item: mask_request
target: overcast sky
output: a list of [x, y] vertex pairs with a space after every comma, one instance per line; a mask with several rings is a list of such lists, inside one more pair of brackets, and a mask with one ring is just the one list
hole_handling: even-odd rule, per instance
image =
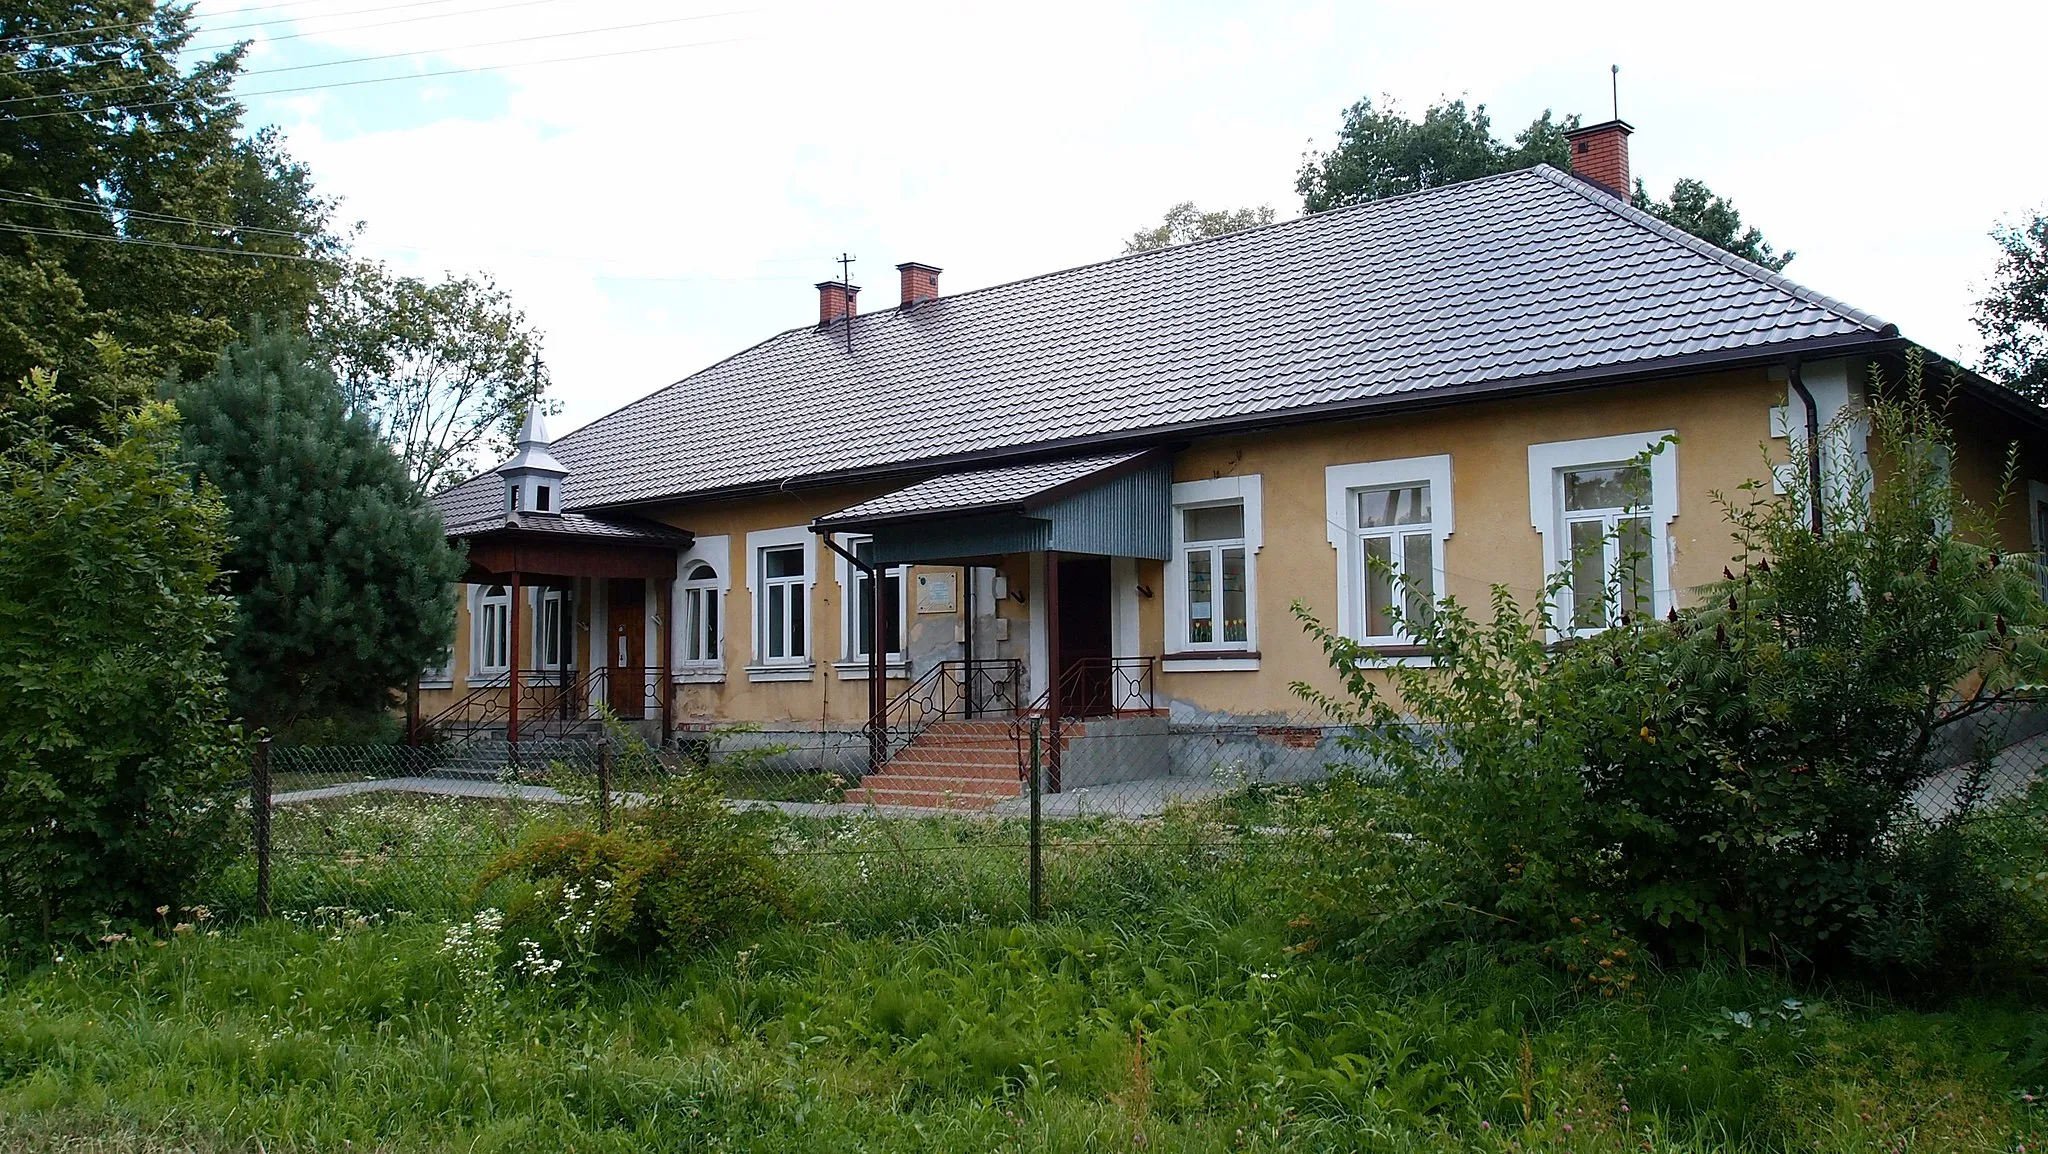
[[[2040, 146], [2036, 53], [2048, 30], [2048, 6], [2040, 3], [1611, 5], [1511, 4], [1013, 4], [753, 3], [749, 0], [452, 0], [396, 6], [394, 0], [204, 1], [198, 44], [255, 38], [245, 80], [251, 123], [276, 123], [347, 222], [364, 222], [357, 250], [418, 274], [490, 272], [543, 329], [565, 431], [817, 314], [813, 282], [838, 275], [837, 254], [850, 251], [869, 308], [895, 303], [897, 262], [940, 265], [947, 293], [1116, 256], [1125, 237], [1181, 199], [1216, 208], [1270, 203], [1284, 220], [1301, 212], [1292, 184], [1305, 149], [1329, 144], [1349, 103], [1386, 94], [1413, 113], [1445, 95], [1486, 103], [1504, 137], [1546, 108], [1599, 121], [1609, 112], [1609, 64], [1621, 64], [1621, 114], [1635, 125], [1634, 170], [1661, 194], [1681, 175], [1704, 179], [1780, 247], [1799, 252], [1786, 275], [1886, 318], [1929, 347], [1975, 360], [1970, 313], [1996, 258], [1987, 230], [2048, 202], [2048, 150]], [[389, 76], [406, 80], [262, 95], [260, 91]]]

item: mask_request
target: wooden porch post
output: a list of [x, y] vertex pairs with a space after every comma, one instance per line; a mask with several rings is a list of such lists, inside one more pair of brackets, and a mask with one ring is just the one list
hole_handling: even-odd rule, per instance
[[662, 613], [657, 617], [661, 632], [658, 680], [662, 748], [667, 749], [673, 735], [673, 683], [672, 679], [673, 657], [676, 630], [675, 583], [671, 576], [660, 579]]
[[511, 574], [510, 592], [508, 653], [509, 697], [508, 722], [508, 742], [516, 752], [519, 741], [519, 713], [521, 689], [520, 638], [522, 620], [521, 605], [523, 598], [521, 573], [515, 569]]
[[887, 647], [885, 568], [876, 562], [869, 570], [871, 619], [869, 666], [870, 750], [871, 772], [879, 773], [888, 760], [886, 664]]
[[1045, 752], [1046, 792], [1061, 792], [1062, 761], [1063, 757], [1062, 717], [1064, 712], [1062, 654], [1059, 620], [1059, 552], [1049, 549], [1045, 554], [1046, 589], [1042, 592], [1046, 618], [1048, 669], [1047, 709], [1049, 716], [1049, 743]]

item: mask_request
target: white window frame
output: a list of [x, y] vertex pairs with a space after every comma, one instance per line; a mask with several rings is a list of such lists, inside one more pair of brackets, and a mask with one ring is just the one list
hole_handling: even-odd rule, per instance
[[[752, 642], [752, 663], [748, 667], [749, 678], [755, 681], [810, 680], [816, 653], [814, 641], [816, 613], [813, 591], [817, 578], [815, 535], [804, 525], [748, 532], [746, 539], [745, 573], [749, 593]], [[804, 575], [799, 584], [804, 601], [803, 656], [772, 659], [765, 658], [767, 598], [761, 563], [764, 550], [801, 547], [804, 558]]]
[[[511, 593], [509, 585], [493, 584], [470, 585], [469, 606], [471, 622], [469, 664], [469, 681], [493, 683], [509, 677]], [[502, 631], [504, 661], [494, 663], [488, 660], [490, 634]], [[493, 627], [493, 608], [502, 608], [501, 626]], [[492, 589], [503, 590], [502, 594], [492, 595]]]
[[[842, 680], [866, 680], [869, 676], [869, 663], [858, 636], [857, 592], [862, 575], [852, 563], [834, 551], [835, 573], [841, 605], [838, 615], [840, 632], [840, 659], [834, 665], [835, 674]], [[907, 647], [912, 620], [909, 601], [912, 568], [908, 563], [883, 567], [898, 575], [899, 646]], [[909, 672], [906, 647], [884, 654], [885, 677], [904, 677]], [[849, 552], [856, 552], [856, 545], [872, 542], [870, 535], [834, 535], [833, 540]]]
[[[1542, 542], [1546, 589], [1565, 568], [1569, 546], [1563, 507], [1563, 473], [1573, 470], [1624, 465], [1677, 434], [1669, 429], [1530, 445], [1528, 449], [1531, 518]], [[1679, 514], [1677, 444], [1673, 441], [1649, 458], [1650, 492], [1650, 554], [1653, 613], [1664, 615], [1675, 605], [1669, 525]], [[1570, 591], [1565, 589], [1550, 607], [1553, 620], [1552, 639], [1591, 634], [1599, 629], [1572, 629]]]
[[[1176, 483], [1171, 490], [1170, 548], [1164, 571], [1167, 658], [1162, 663], [1162, 672], [1223, 672], [1256, 671], [1260, 666], [1259, 646], [1258, 553], [1263, 549], [1263, 479], [1260, 473]], [[1184, 512], [1190, 509], [1240, 504], [1243, 512], [1243, 545], [1246, 551], [1246, 639], [1242, 642], [1193, 643], [1189, 640], [1185, 524]], [[1221, 580], [1219, 568], [1211, 579]]]
[[[1426, 528], [1432, 539], [1432, 588], [1437, 599], [1446, 594], [1445, 545], [1455, 528], [1452, 459], [1448, 454], [1431, 455], [1326, 466], [1326, 539], [1336, 553], [1338, 600], [1337, 629], [1340, 635], [1363, 644], [1391, 647], [1414, 644], [1406, 632], [1377, 636], [1366, 633], [1365, 592], [1366, 569], [1361, 554], [1358, 499], [1361, 492], [1426, 485], [1430, 491], [1432, 519]], [[1403, 657], [1392, 659], [1404, 663], [1428, 658]]]
[[[528, 599], [531, 612], [531, 651], [534, 670], [559, 678], [574, 647], [574, 634], [565, 642], [560, 640], [560, 615], [568, 610], [571, 603], [564, 590], [542, 587], [528, 587], [531, 591]], [[562, 647], [555, 655], [555, 661], [547, 661], [547, 651], [551, 640]], [[557, 619], [552, 630], [548, 628], [549, 604], [554, 604]]]
[[2038, 578], [2042, 584], [2044, 597], [2048, 597], [2048, 525], [2043, 522], [2043, 510], [2048, 507], [2048, 484], [2030, 479], [2027, 483], [2028, 505], [2027, 514], [2032, 547], [2035, 557]]
[[[672, 620], [676, 622], [675, 652], [678, 656], [673, 673], [675, 682], [723, 682], [732, 622], [727, 602], [731, 581], [731, 553], [729, 536], [718, 535], [697, 538], [689, 549], [679, 555]], [[688, 657], [690, 637], [687, 632], [697, 624], [690, 607], [692, 595], [708, 599], [715, 609], [719, 625], [715, 651], [710, 657], [693, 660]], [[692, 580], [688, 575], [699, 565], [708, 565], [717, 577], [707, 581]]]

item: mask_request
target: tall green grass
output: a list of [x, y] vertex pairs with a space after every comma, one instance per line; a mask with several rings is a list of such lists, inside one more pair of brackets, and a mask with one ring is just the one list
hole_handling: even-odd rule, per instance
[[[1425, 967], [1380, 971], [1295, 946], [1286, 849], [1255, 837], [1224, 839], [1192, 817], [1112, 839], [1106, 827], [1066, 829], [1048, 867], [1049, 919], [1025, 917], [1020, 829], [1006, 822], [792, 822], [780, 842], [805, 915], [668, 970], [638, 969], [549, 984], [511, 980], [493, 1016], [464, 1024], [465, 991], [440, 947], [448, 924], [480, 903], [462, 875], [396, 852], [360, 869], [385, 888], [333, 885], [286, 921], [209, 920], [195, 930], [11, 968], [0, 993], [0, 1148], [143, 1150], [1138, 1150], [2011, 1151], [2048, 1142], [2048, 1123], [2026, 1096], [2048, 1083], [2048, 1016], [2020, 996], [1985, 994], [1919, 1010], [1866, 991], [1793, 989], [1766, 973], [1712, 970], [1650, 975], [1635, 998], [1592, 998], [1560, 972], [1456, 952]], [[445, 849], [480, 846], [556, 816], [475, 810], [449, 831], [373, 810], [309, 818], [290, 834], [350, 843], [336, 854], [378, 850], [396, 832]], [[375, 906], [416, 887], [432, 900]]]

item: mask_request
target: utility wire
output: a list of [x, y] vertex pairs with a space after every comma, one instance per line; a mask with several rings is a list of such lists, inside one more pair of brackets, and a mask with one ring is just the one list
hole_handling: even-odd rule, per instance
[[[454, 0], [407, 0], [407, 2], [333, 13], [316, 13], [207, 28], [208, 33], [299, 22], [308, 19], [323, 19], [376, 13], [399, 9], [426, 7], [454, 2]], [[120, 24], [100, 25], [64, 31], [53, 31], [49, 36], [100, 35], [149, 27], [157, 22], [153, 19]], [[44, 45], [53, 49], [76, 50], [120, 44], [131, 37], [117, 37], [66, 44], [53, 43]], [[239, 15], [256, 11], [304, 6], [320, 0], [292, 0], [292, 2], [260, 6], [241, 10], [231, 15]], [[20, 34], [6, 39], [5, 44], [31, 44], [44, 41], [46, 37], [29, 34]], [[212, 47], [186, 51], [215, 51]]]
[[56, 209], [95, 216], [103, 220], [115, 216], [147, 222], [179, 225], [210, 231], [227, 231], [305, 241], [326, 239], [325, 234], [235, 224], [111, 206], [95, 201], [52, 197], [0, 189], [0, 203]]
[[304, 263], [325, 264], [334, 263], [330, 258], [287, 253], [264, 252], [141, 238], [87, 233], [0, 222], [0, 232], [95, 241], [124, 245], [173, 249], [221, 256], [287, 260]]
[[[744, 42], [754, 37], [733, 37], [714, 40], [681, 43], [506, 63], [447, 69], [393, 76], [367, 78], [318, 84], [267, 89], [246, 93], [232, 94], [232, 99], [239, 101], [252, 97], [334, 89], [400, 81], [418, 80], [534, 66], [590, 61]], [[146, 109], [175, 106], [188, 103], [181, 99], [131, 103], [90, 110], [69, 109], [46, 112], [7, 114], [0, 119], [13, 122], [53, 117], [118, 112], [126, 114]]]
[[[236, 77], [265, 75], [421, 56], [631, 30], [747, 14], [755, 10], [730, 10], [726, 11], [674, 17], [596, 28], [537, 34], [500, 40], [379, 54], [329, 61], [262, 69], [241, 70]], [[151, 82], [90, 88], [71, 89], [60, 92], [32, 94], [0, 100], [0, 108], [28, 101], [59, 99], [157, 88]]]

